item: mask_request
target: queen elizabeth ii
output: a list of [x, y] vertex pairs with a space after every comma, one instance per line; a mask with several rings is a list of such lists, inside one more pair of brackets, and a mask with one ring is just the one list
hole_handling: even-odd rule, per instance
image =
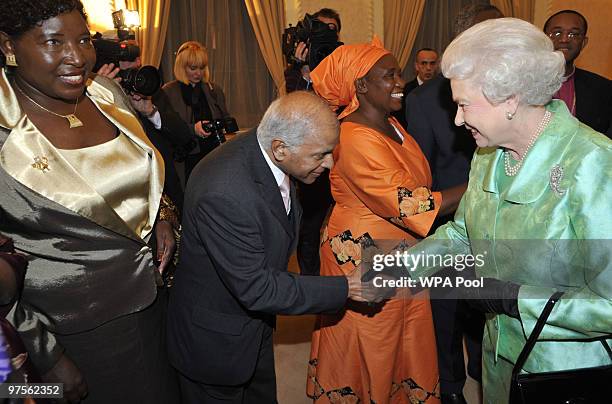
[[[413, 253], [440, 254], [486, 254], [485, 264], [476, 269], [477, 276], [484, 276], [488, 299], [473, 302], [493, 315], [488, 316], [483, 343], [483, 386], [485, 403], [502, 403], [508, 400], [512, 369], [544, 306], [554, 292], [560, 290], [565, 293], [555, 306], [540, 335], [544, 341], [536, 344], [521, 371], [529, 373], [593, 367], [610, 364], [612, 355], [608, 354], [612, 327], [612, 150], [612, 141], [575, 119], [562, 101], [551, 99], [561, 85], [564, 68], [563, 54], [555, 51], [549, 38], [530, 23], [512, 17], [481, 22], [461, 34], [445, 50], [441, 64], [442, 73], [451, 80], [453, 98], [457, 104], [455, 125], [464, 125], [471, 133], [478, 147], [472, 161], [468, 187], [453, 221], [439, 228], [435, 234], [417, 245]], [[421, 266], [410, 273], [413, 278], [432, 274], [438, 269], [433, 266]], [[482, 298], [479, 291], [471, 295]]]

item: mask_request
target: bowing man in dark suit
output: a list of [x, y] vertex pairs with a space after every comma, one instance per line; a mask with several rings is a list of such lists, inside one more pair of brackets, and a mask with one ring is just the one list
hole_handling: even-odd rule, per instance
[[594, 129], [612, 138], [612, 81], [589, 71], [575, 67], [575, 61], [588, 42], [587, 32], [588, 26], [586, 18], [581, 14], [573, 10], [562, 10], [549, 17], [544, 26], [544, 31], [551, 39], [555, 49], [562, 52], [566, 60], [564, 81], [561, 88], [553, 97], [563, 100], [572, 114], [579, 120]]
[[301, 212], [291, 177], [310, 184], [326, 169], [333, 165], [331, 153], [338, 140], [338, 121], [327, 105], [318, 96], [305, 92], [295, 92], [275, 100], [266, 112], [258, 128], [229, 142], [204, 158], [195, 168], [186, 189], [180, 259], [169, 307], [168, 344], [171, 361], [181, 374], [182, 403], [276, 403], [276, 391], [272, 338], [276, 314], [294, 314], [332, 312], [342, 309], [347, 298], [364, 301], [360, 275], [355, 272], [348, 277], [322, 277], [302, 276], [286, 272], [288, 260], [297, 243], [297, 233]]

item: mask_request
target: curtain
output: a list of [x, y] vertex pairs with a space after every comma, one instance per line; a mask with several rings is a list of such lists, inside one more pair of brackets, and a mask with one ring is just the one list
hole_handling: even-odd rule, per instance
[[425, 0], [415, 0], [411, 1], [399, 0], [384, 0], [384, 33], [385, 47], [391, 51], [397, 60], [401, 69], [404, 69], [410, 56], [421, 21], [425, 4]]
[[285, 65], [281, 45], [281, 37], [285, 23], [284, 0], [244, 0], [256, 38], [264, 58], [265, 62], [276, 85], [279, 94], [285, 93], [284, 74]]
[[138, 39], [141, 50], [141, 61], [143, 65], [151, 65], [158, 67], [161, 59], [167, 30], [170, 11], [171, 0], [128, 0], [127, 5], [129, 9], [138, 11], [142, 25], [138, 31]]
[[408, 61], [404, 69], [402, 76], [405, 80], [409, 81], [415, 78], [414, 64], [416, 56], [416, 52], [420, 49], [425, 47], [435, 49], [441, 57], [445, 49], [453, 38], [454, 26], [454, 21], [456, 16], [463, 7], [470, 4], [483, 3], [488, 3], [488, 0], [426, 0], [421, 21]]
[[240, 0], [225, 1], [213, 0], [172, 0], [167, 36], [163, 50], [161, 69], [164, 81], [174, 80], [173, 70], [175, 54], [181, 44], [189, 40], [199, 41], [206, 46], [208, 52], [211, 81], [220, 86], [225, 95], [229, 113], [235, 117], [241, 129], [246, 129], [257, 125], [261, 117], [275, 96], [275, 86], [259, 48], [244, 2]]
[[534, 22], [535, 4], [535, 0], [491, 0], [491, 4], [499, 8], [502, 13], [507, 17], [512, 17], [519, 18], [532, 23]]

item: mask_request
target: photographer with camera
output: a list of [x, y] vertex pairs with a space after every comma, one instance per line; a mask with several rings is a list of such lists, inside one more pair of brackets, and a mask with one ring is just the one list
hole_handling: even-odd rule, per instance
[[191, 136], [197, 140], [197, 145], [185, 158], [184, 180], [185, 185], [192, 170], [201, 158], [225, 141], [225, 133], [232, 133], [238, 130], [236, 122], [229, 114], [226, 106], [224, 93], [220, 87], [209, 81], [208, 56], [206, 48], [197, 41], [187, 41], [180, 46], [177, 52], [174, 67], [175, 80], [165, 84], [162, 88], [162, 92], [167, 98], [170, 104], [180, 117], [187, 125]]
[[[297, 45], [289, 44], [293, 50], [292, 54], [287, 55], [289, 65], [284, 72], [285, 77], [286, 93], [299, 90], [311, 90], [310, 72], [323, 57], [330, 53], [339, 45], [338, 38], [341, 28], [341, 22], [339, 14], [335, 10], [328, 8], [322, 8], [311, 16], [307, 14], [305, 18], [298, 23], [296, 27], [291, 27], [287, 30], [293, 29], [298, 31], [297, 39], [305, 39], [308, 41], [299, 41]], [[319, 60], [309, 60], [309, 46], [306, 42], [317, 42], [319, 36], [323, 42], [333, 42], [333, 47], [329, 46], [330, 49], [321, 49], [322, 53], [319, 57]], [[318, 52], [311, 52], [311, 57], [316, 56]], [[307, 35], [309, 38], [298, 38], [302, 35]], [[318, 37], [312, 39], [313, 34]]]
[[159, 151], [165, 162], [165, 178], [164, 191], [173, 201], [181, 213], [184, 194], [180, 179], [173, 160], [182, 158], [196, 145], [189, 132], [189, 128], [173, 109], [170, 103], [160, 90], [161, 81], [158, 70], [152, 66], [141, 66], [140, 49], [137, 42], [133, 40], [119, 42], [112, 40], [97, 38], [94, 42], [98, 59], [97, 66], [97, 74], [113, 79], [119, 82], [128, 96], [131, 104], [138, 115], [148, 138]]
[[[290, 63], [285, 71], [286, 89], [287, 93], [298, 90], [304, 90], [311, 91], [310, 70], [342, 43], [337, 41], [341, 26], [340, 16], [336, 11], [328, 8], [323, 8], [311, 16], [307, 14], [296, 26], [287, 28], [283, 37], [283, 52]], [[311, 184], [299, 183], [298, 188], [298, 196], [303, 209], [302, 219], [300, 225], [297, 256], [301, 274], [306, 275], [319, 275], [320, 269], [319, 244], [321, 228], [333, 200], [330, 189], [329, 170], [325, 170], [321, 176]]]

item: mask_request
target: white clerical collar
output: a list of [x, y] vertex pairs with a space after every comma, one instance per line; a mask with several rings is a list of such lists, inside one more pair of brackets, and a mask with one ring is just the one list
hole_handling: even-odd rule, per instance
[[280, 187], [283, 182], [286, 175], [283, 171], [272, 162], [268, 154], [261, 145], [258, 140], [258, 144], [263, 155], [275, 178], [277, 185]]

